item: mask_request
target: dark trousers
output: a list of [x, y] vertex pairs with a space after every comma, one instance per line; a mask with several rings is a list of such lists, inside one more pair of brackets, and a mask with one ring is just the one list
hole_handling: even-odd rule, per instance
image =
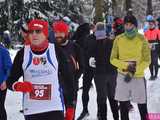
[[85, 69], [83, 77], [83, 85], [82, 98], [83, 110], [88, 111], [88, 107], [89, 97], [89, 92], [92, 82], [93, 77], [94, 79], [94, 70], [92, 68], [88, 68], [86, 69]]
[[160, 43], [159, 41], [158, 48], [158, 56], [160, 60]]
[[[122, 102], [121, 100], [120, 104], [120, 108], [121, 120], [129, 120], [129, 115], [128, 102], [130, 101], [124, 101]], [[140, 113], [141, 119], [142, 120], [147, 120], [148, 111], [147, 110], [147, 104], [138, 104], [138, 108]]]
[[44, 113], [29, 115], [25, 115], [25, 120], [64, 120], [64, 115], [63, 111], [53, 111]]
[[154, 49], [156, 50], [151, 50], [151, 63], [149, 67], [151, 75], [152, 76], [153, 76], [157, 77], [158, 71], [158, 49]]
[[[76, 111], [77, 99], [77, 93], [76, 96], [74, 98], [74, 104], [73, 102], [72, 106], [69, 104], [67, 104], [72, 102], [73, 101], [68, 101], [67, 97], [69, 96], [67, 94], [63, 94], [64, 97], [65, 109], [67, 109], [67, 107], [73, 107]], [[74, 116], [73, 120], [75, 119], [75, 113], [74, 111]]]
[[0, 90], [0, 120], [7, 120], [7, 116], [5, 108], [5, 102], [7, 90], [3, 91]]
[[97, 115], [100, 120], [107, 120], [107, 96], [110, 104], [110, 105], [114, 120], [119, 120], [118, 107], [118, 102], [115, 100], [114, 99], [116, 83], [116, 79], [117, 75], [115, 73], [114, 75], [110, 74], [96, 74], [95, 77], [95, 82], [97, 94], [97, 99], [98, 111]]

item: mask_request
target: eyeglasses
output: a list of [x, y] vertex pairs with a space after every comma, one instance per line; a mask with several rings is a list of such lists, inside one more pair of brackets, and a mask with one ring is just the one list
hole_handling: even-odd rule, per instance
[[33, 34], [35, 32], [37, 34], [39, 34], [43, 31], [41, 30], [31, 30], [30, 29], [29, 34]]

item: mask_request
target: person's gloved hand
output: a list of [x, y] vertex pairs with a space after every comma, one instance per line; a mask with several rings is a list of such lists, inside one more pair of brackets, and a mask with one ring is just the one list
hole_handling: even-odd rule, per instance
[[75, 109], [72, 107], [68, 107], [70, 108], [67, 108], [65, 116], [65, 120], [73, 120], [75, 112]]
[[23, 82], [15, 82], [12, 87], [13, 87], [13, 90], [26, 93], [26, 92], [30, 92], [28, 93], [32, 92], [33, 88], [32, 83], [30, 82], [25, 81]]
[[133, 76], [133, 74], [129, 72], [129, 73], [126, 74], [124, 80], [126, 83], [129, 83], [131, 80]]
[[136, 71], [136, 62], [129, 62], [129, 64], [127, 68], [127, 71], [133, 73], [133, 75]]
[[130, 82], [132, 78], [136, 71], [136, 62], [134, 61], [130, 61], [128, 66], [127, 69], [128, 72], [125, 76], [124, 81], [128, 83], [129, 82]]
[[94, 57], [90, 57], [89, 62], [89, 66], [95, 68], [96, 68], [96, 61]]

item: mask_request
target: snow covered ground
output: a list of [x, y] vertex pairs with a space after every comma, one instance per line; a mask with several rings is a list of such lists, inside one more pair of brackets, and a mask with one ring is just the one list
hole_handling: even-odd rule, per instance
[[[158, 79], [154, 81], [150, 81], [148, 80], [150, 76], [150, 75], [148, 68], [145, 72], [145, 76], [147, 80], [147, 84], [148, 100], [148, 109], [150, 113], [160, 113], [160, 77], [160, 71], [159, 73], [159, 77]], [[23, 115], [18, 111], [22, 109], [22, 95], [21, 93], [13, 92], [8, 90], [6, 101], [6, 107], [8, 116], [8, 120], [24, 120]], [[96, 96], [95, 85], [90, 91], [90, 92], [89, 111], [90, 115], [87, 120], [96, 120], [97, 107], [96, 102]], [[82, 110], [82, 105], [81, 98], [82, 90], [79, 90], [78, 95], [78, 100], [76, 112], [76, 118], [79, 116]], [[136, 104], [132, 103], [134, 104], [134, 111], [130, 113], [130, 116], [131, 120], [140, 120], [139, 113]], [[110, 110], [109, 103], [108, 105], [108, 120], [113, 120], [111, 111]], [[10, 51], [12, 58], [13, 59], [17, 51], [13, 50], [10, 50]], [[82, 79], [80, 79], [80, 86], [82, 82]]]

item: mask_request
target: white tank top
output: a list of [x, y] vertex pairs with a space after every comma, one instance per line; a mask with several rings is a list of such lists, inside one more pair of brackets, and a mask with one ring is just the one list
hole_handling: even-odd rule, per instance
[[34, 54], [31, 50], [30, 46], [25, 46], [24, 50], [23, 67], [24, 77], [24, 81], [28, 81], [32, 83], [34, 89], [32, 93], [24, 93], [23, 99], [23, 103], [24, 115], [27, 115], [40, 113], [52, 111], [62, 111], [64, 107], [63, 96], [60, 87], [58, 77], [58, 64], [55, 52], [55, 48], [54, 44], [49, 44], [49, 46], [48, 48], [43, 54], [39, 55]]

